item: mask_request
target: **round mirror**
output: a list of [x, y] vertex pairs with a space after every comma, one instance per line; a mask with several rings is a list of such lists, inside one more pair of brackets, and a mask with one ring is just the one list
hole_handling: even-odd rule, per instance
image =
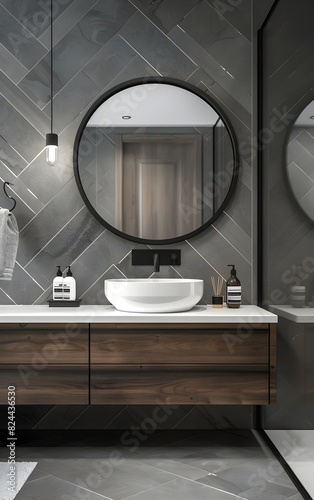
[[99, 221], [112, 231], [125, 238], [145, 243], [170, 243], [190, 237], [207, 227], [220, 215], [232, 195], [238, 172], [237, 150], [234, 135], [228, 122], [217, 105], [211, 102], [206, 94], [187, 84], [167, 79], [156, 79], [136, 80], [119, 86], [103, 95], [92, 107], [85, 116], [76, 137], [74, 151], [74, 163], [75, 177], [81, 194], [87, 206]]
[[314, 222], [314, 101], [312, 101], [300, 114], [292, 127], [288, 138], [286, 152], [286, 164], [288, 179], [293, 195], [301, 208], [310, 219]]

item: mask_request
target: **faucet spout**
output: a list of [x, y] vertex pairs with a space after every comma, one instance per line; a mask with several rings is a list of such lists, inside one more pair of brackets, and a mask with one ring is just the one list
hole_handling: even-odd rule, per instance
[[159, 272], [160, 268], [160, 263], [159, 254], [157, 253], [155, 253], [153, 257], [154, 268], [154, 272]]

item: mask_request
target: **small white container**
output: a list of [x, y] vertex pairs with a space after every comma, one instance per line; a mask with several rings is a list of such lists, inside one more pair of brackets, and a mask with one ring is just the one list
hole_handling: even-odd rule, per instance
[[66, 275], [63, 280], [63, 300], [76, 300], [76, 281], [73, 277], [70, 267], [71, 266], [68, 266], [68, 270]]
[[53, 300], [62, 300], [63, 298], [63, 282], [64, 280], [60, 266], [57, 266], [58, 270], [56, 276], [53, 280]]

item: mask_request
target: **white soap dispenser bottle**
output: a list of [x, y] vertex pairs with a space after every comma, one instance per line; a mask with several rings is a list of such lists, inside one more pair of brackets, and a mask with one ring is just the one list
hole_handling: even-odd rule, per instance
[[56, 276], [53, 280], [53, 300], [62, 300], [63, 298], [63, 282], [64, 280], [62, 272], [60, 268], [62, 266], [57, 266], [58, 270]]
[[73, 277], [70, 266], [68, 266], [68, 270], [64, 279], [63, 284], [63, 299], [66, 300], [76, 300], [76, 281]]

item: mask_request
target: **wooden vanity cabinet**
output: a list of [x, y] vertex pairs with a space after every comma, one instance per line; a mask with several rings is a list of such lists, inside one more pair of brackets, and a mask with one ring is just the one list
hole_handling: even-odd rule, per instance
[[276, 402], [276, 326], [272, 324], [74, 324], [57, 324], [1, 324], [0, 349], [0, 404], [7, 404], [8, 386], [15, 386], [16, 404], [115, 404], [167, 404], [182, 405], [235, 404], [268, 404]]
[[275, 402], [276, 390], [275, 378], [276, 374], [276, 326], [271, 324], [116, 324], [91, 324], [91, 337], [90, 354], [91, 370], [90, 374], [91, 404], [198, 404], [202, 405], [213, 404], [235, 405], [250, 404], [269, 404]]
[[1, 324], [0, 347], [0, 404], [7, 404], [8, 386], [15, 386], [16, 398], [16, 404], [89, 404], [89, 324]]

